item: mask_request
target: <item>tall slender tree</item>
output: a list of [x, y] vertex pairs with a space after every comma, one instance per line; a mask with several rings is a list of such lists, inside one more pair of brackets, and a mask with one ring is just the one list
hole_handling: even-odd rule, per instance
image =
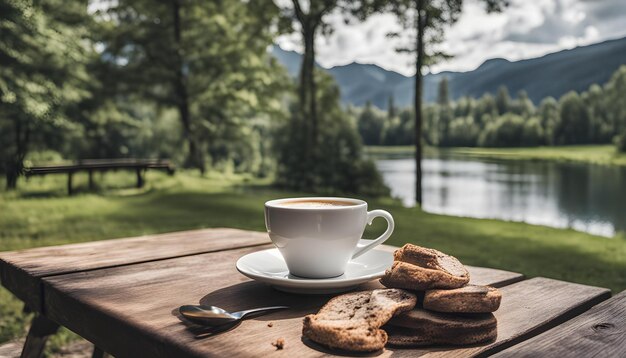
[[449, 91], [449, 87], [448, 80], [446, 76], [444, 76], [438, 85], [437, 99], [437, 103], [441, 106], [449, 106], [450, 104]]
[[392, 119], [397, 116], [396, 115], [397, 108], [396, 108], [393, 94], [391, 94], [388, 98], [388, 104], [387, 108], [388, 112], [388, 119]]
[[447, 77], [444, 76], [438, 85], [437, 98], [438, 109], [439, 117], [438, 115], [439, 145], [442, 146], [449, 146], [454, 144], [450, 142], [450, 124], [454, 119], [454, 115], [449, 96], [449, 90]]
[[498, 88], [498, 91], [496, 97], [496, 102], [498, 110], [498, 115], [502, 115], [509, 111], [509, 108], [511, 100], [508, 90], [506, 86], [503, 85]]
[[324, 16], [336, 8], [340, 3], [335, 0], [311, 1], [307, 4], [308, 10], [302, 0], [292, 0], [293, 8], [293, 17], [299, 25], [304, 49], [300, 70], [298, 91], [299, 97], [299, 109], [305, 121], [302, 123], [304, 132], [305, 148], [303, 152], [307, 158], [302, 158], [307, 162], [311, 160], [311, 152], [315, 150], [318, 133], [317, 102], [316, 95], [316, 85], [314, 73], [315, 69], [315, 42], [316, 34], [320, 29], [328, 26], [324, 21]]
[[[422, 204], [422, 173], [421, 169], [422, 149], [421, 139], [422, 135], [422, 126], [423, 68], [451, 56], [436, 49], [436, 45], [444, 41], [444, 33], [446, 28], [457, 21], [463, 9], [463, 0], [372, 0], [378, 8], [385, 8], [396, 15], [405, 31], [390, 34], [391, 37], [398, 37], [402, 38], [409, 35], [410, 39], [404, 38], [408, 46], [399, 47], [396, 51], [413, 54], [415, 62], [414, 104], [415, 112], [415, 125], [414, 132], [416, 144], [415, 149], [415, 168], [416, 173], [415, 190], [415, 199], [417, 204]], [[488, 12], [499, 11], [507, 4], [507, 0], [483, 0]]]
[[314, 74], [316, 65], [315, 42], [316, 36], [321, 33], [329, 34], [333, 31], [325, 16], [336, 10], [344, 14], [345, 20], [358, 19], [363, 20], [381, 7], [377, 1], [323, 0], [308, 1], [300, 0], [292, 0], [292, 6], [282, 10], [295, 22], [301, 34], [304, 52], [300, 69], [298, 90], [300, 111], [305, 120], [304, 129], [307, 133], [305, 146], [311, 150], [305, 152], [312, 153], [317, 145], [318, 133], [318, 112], [316, 94], [316, 82]]

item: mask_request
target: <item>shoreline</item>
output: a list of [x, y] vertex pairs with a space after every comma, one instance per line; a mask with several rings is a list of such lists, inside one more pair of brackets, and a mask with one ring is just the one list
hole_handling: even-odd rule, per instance
[[[598, 165], [621, 166], [626, 166], [626, 153], [618, 153], [614, 145], [576, 145], [574, 146], [552, 146], [509, 148], [463, 147], [440, 148], [425, 146], [423, 150], [425, 157], [445, 155], [462, 156], [470, 158], [485, 159], [510, 160], [543, 161], [585, 163]], [[413, 156], [414, 146], [366, 146], [364, 152], [366, 156], [376, 159], [404, 158]]]

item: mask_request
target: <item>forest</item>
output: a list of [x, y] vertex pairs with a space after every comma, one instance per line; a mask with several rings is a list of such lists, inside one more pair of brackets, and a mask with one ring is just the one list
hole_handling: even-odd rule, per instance
[[361, 192], [374, 195], [385, 194], [387, 190], [372, 163], [361, 158], [362, 143], [353, 120], [339, 103], [339, 91], [329, 77], [305, 65], [299, 86], [268, 52], [279, 34], [301, 29], [308, 39], [317, 33], [324, 14], [337, 9], [352, 13], [365, 10], [338, 2], [311, 3], [307, 12], [298, 6], [279, 7], [272, 1], [203, 1], [169, 2], [135, 1], [97, 2], [49, 0], [31, 1], [9, 0], [0, 3], [0, 121], [0, 171], [5, 176], [7, 190], [16, 188], [18, 179], [30, 165], [90, 158], [169, 158], [182, 168], [251, 173], [260, 177], [277, 176], [279, 185], [322, 192]]
[[[424, 107], [423, 138], [425, 144], [437, 147], [524, 147], [614, 143], [619, 151], [626, 151], [626, 137], [624, 133], [626, 126], [626, 106], [622, 98], [626, 92], [626, 66], [623, 66], [614, 73], [609, 82], [603, 85], [595, 84], [583, 93], [570, 92], [557, 99], [550, 97], [543, 99], [539, 105], [535, 106], [525, 91], [521, 91], [512, 98], [506, 87], [500, 87], [496, 95], [486, 94], [477, 99], [465, 97], [453, 102], [449, 98], [448, 82], [445, 78], [439, 83], [437, 101]], [[414, 144], [412, 108], [398, 109], [393, 106], [393, 98], [389, 98], [389, 110], [385, 113], [368, 104], [362, 109], [351, 109], [357, 119], [359, 132], [366, 145], [382, 145], [389, 146]]]

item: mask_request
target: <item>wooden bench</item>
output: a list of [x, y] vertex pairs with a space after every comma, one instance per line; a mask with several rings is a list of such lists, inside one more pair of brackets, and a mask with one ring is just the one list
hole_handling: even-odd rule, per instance
[[[124, 239], [109, 240], [0, 253], [0, 275], [3, 285], [26, 303], [37, 315], [29, 332], [22, 357], [37, 357], [42, 351], [47, 337], [63, 325], [95, 344], [94, 357], [107, 352], [117, 357], [137, 357], [261, 356], [265, 355], [315, 357], [338, 353], [301, 338], [302, 318], [307, 314], [316, 312], [332, 295], [304, 296], [279, 292], [263, 284], [253, 281], [238, 273], [235, 267], [236, 260], [244, 254], [272, 247], [266, 233], [227, 229], [207, 229]], [[426, 347], [418, 349], [387, 348], [378, 356], [446, 356], [461, 357], [513, 352], [517, 355], [535, 353], [533, 340], [545, 342], [565, 340], [572, 354], [579, 350], [583, 355], [591, 355], [580, 340], [569, 341], [567, 332], [572, 332], [592, 321], [596, 330], [609, 328], [620, 338], [624, 335], [624, 301], [622, 293], [617, 302], [601, 305], [588, 312], [584, 312], [610, 297], [610, 290], [540, 277], [526, 280], [518, 273], [479, 267], [468, 267], [472, 283], [501, 287], [503, 298], [501, 307], [495, 314], [498, 321], [498, 336], [496, 340], [485, 344], [466, 347]], [[197, 332], [181, 322], [176, 309], [181, 305], [194, 303], [211, 304], [230, 310], [280, 304], [289, 305], [291, 309], [246, 321], [234, 330], [204, 339], [195, 338]], [[624, 356], [626, 339], [610, 339], [612, 354]], [[278, 351], [270, 344], [280, 337], [286, 341], [285, 349]], [[363, 285], [361, 290], [381, 287], [377, 280]], [[384, 250], [393, 251], [395, 247], [383, 246]]]
[[144, 172], [149, 169], [164, 170], [171, 175], [175, 173], [175, 167], [169, 160], [163, 159], [89, 159], [87, 160], [80, 160], [70, 164], [38, 166], [32, 166], [25, 169], [24, 173], [26, 177], [41, 175], [58, 174], [68, 174], [67, 188], [69, 196], [73, 194], [72, 180], [73, 174], [80, 171], [87, 171], [89, 176], [89, 189], [93, 191], [94, 187], [93, 173], [97, 171], [103, 172], [113, 170], [128, 169], [136, 171], [137, 183], [138, 188], [143, 187], [145, 180], [143, 176]]

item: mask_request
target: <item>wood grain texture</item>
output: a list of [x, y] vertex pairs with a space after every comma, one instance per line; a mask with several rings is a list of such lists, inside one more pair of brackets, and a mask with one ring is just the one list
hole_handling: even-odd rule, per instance
[[[251, 281], [236, 271], [235, 262], [242, 255], [272, 246], [238, 249], [113, 268], [44, 278], [46, 313], [49, 317], [79, 334], [116, 357], [148, 356], [153, 357], [261, 356], [270, 354], [287, 357], [298, 356], [313, 357], [326, 355], [329, 351], [301, 337], [302, 319], [307, 314], [317, 312], [333, 295], [305, 296], [280, 292], [260, 283]], [[231, 331], [202, 339], [195, 338], [196, 331], [178, 318], [177, 309], [180, 305], [195, 303], [215, 305], [228, 310], [236, 310], [273, 305], [289, 305], [291, 309], [248, 320]], [[572, 297], [573, 292], [583, 291], [576, 303], [588, 301], [604, 290], [561, 282], [562, 289], [556, 291], [556, 298], [539, 300], [540, 304], [529, 305], [538, 308], [533, 323], [540, 325], [546, 320], [567, 312], [573, 304], [568, 305], [564, 296]], [[510, 308], [518, 312], [511, 319], [532, 314], [520, 303], [528, 298], [524, 291], [530, 288], [552, 284], [552, 280], [534, 279], [531, 283], [510, 294]], [[517, 326], [512, 321], [503, 327], [509, 330], [507, 336], [519, 335], [527, 326]], [[414, 350], [384, 350], [383, 355], [412, 355]], [[481, 273], [489, 274], [489, 270], [476, 270], [476, 281], [498, 285], [480, 277]], [[271, 343], [280, 338], [285, 340], [284, 350], [277, 350]], [[376, 280], [360, 287], [366, 289], [382, 287]], [[550, 309], [552, 300], [562, 305]], [[533, 294], [544, 294], [542, 290], [536, 289]], [[491, 277], [502, 277], [501, 272]], [[435, 352], [427, 349], [423, 354]]]
[[540, 356], [563, 357], [626, 357], [626, 290], [610, 299], [593, 307], [588, 311], [575, 318], [544, 333], [499, 353], [496, 357], [535, 357]]
[[480, 285], [485, 285], [499, 288], [524, 280], [524, 275], [519, 273], [495, 269], [480, 267], [469, 266], [465, 265], [470, 274], [470, 280], [469, 284]]
[[219, 229], [207, 229], [152, 235], [122, 239], [105, 240], [0, 253], [0, 277], [3, 285], [34, 310], [39, 311], [41, 307], [41, 295], [40, 282], [42, 277], [137, 263], [242, 247], [260, 245], [269, 243], [268, 233], [221, 228]]

